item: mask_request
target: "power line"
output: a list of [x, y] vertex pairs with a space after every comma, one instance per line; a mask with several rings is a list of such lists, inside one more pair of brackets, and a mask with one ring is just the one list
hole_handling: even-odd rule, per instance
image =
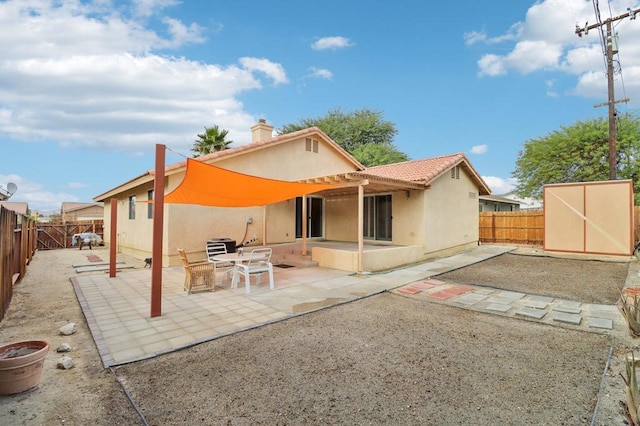
[[[609, 161], [610, 179], [615, 181], [617, 172], [616, 147], [616, 121], [615, 104], [621, 102], [625, 102], [629, 99], [625, 99], [618, 101], [615, 100], [614, 86], [614, 69], [613, 62], [614, 48], [617, 54], [617, 46], [614, 47], [615, 38], [612, 33], [612, 23], [628, 17], [632, 20], [636, 19], [636, 14], [640, 13], [640, 8], [633, 10], [628, 8], [626, 13], [613, 17], [611, 17], [602, 22], [599, 10], [598, 0], [593, 0], [597, 20], [596, 24], [589, 25], [587, 21], [582, 29], [577, 23], [575, 33], [581, 38], [583, 34], [587, 35], [589, 30], [594, 29], [599, 29], [603, 34], [606, 53], [606, 61], [608, 84], [608, 102], [603, 105], [608, 105], [609, 113]], [[606, 37], [604, 34], [603, 27], [606, 27]]]

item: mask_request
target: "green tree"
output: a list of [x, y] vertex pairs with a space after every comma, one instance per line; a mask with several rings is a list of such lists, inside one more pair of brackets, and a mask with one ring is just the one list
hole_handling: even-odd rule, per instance
[[391, 144], [382, 144], [368, 143], [366, 144], [356, 146], [351, 153], [356, 159], [366, 167], [403, 162], [409, 160], [406, 154], [399, 151]]
[[[579, 121], [568, 127], [563, 127], [541, 138], [526, 141], [516, 160], [516, 167], [512, 175], [518, 182], [515, 189], [518, 196], [540, 198], [543, 185], [555, 183], [587, 182], [609, 180], [609, 145], [608, 120], [604, 118], [597, 118], [586, 121]], [[640, 119], [631, 113], [618, 116], [617, 124], [617, 175], [619, 179], [632, 179], [637, 204], [639, 200], [640, 185]]]
[[221, 130], [217, 124], [212, 127], [204, 127], [205, 131], [203, 134], [198, 134], [191, 150], [194, 154], [194, 157], [228, 149], [228, 145], [234, 141], [226, 140], [226, 138], [228, 131], [223, 129]]
[[394, 123], [383, 119], [381, 112], [365, 109], [349, 112], [345, 112], [338, 108], [328, 112], [326, 116], [302, 119], [297, 123], [284, 125], [277, 131], [279, 135], [289, 133], [310, 127], [318, 127], [333, 140], [344, 148], [360, 161], [364, 163], [355, 153], [365, 153], [372, 158], [376, 157], [369, 148], [356, 149], [365, 145], [378, 145], [386, 147], [382, 150], [390, 153], [394, 152], [399, 156], [407, 157], [392, 144], [397, 131]]

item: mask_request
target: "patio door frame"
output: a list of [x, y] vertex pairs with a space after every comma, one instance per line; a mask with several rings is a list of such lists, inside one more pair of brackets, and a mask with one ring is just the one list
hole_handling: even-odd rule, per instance
[[307, 233], [306, 238], [312, 239], [315, 238], [324, 238], [325, 218], [325, 200], [323, 197], [315, 196], [307, 196], [305, 197], [297, 197], [295, 201], [296, 202], [295, 213], [295, 238], [299, 239], [303, 237], [302, 232], [303, 232], [302, 219], [303, 212], [302, 205], [302, 200], [306, 198], [307, 207], [306, 210], [307, 217], [306, 228]]

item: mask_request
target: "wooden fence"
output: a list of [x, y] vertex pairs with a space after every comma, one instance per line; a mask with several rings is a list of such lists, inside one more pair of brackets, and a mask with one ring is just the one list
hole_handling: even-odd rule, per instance
[[535, 245], [543, 245], [544, 237], [544, 221], [543, 210], [535, 211], [493, 212], [483, 212], [479, 213], [479, 237], [481, 242], [486, 243], [499, 243], [512, 244]]
[[[542, 246], [544, 241], [544, 223], [543, 210], [538, 211], [493, 212], [483, 212], [479, 213], [479, 231], [480, 241], [486, 243], [505, 243], [529, 245], [538, 245]], [[640, 241], [640, 206], [634, 206], [634, 242]]]
[[36, 223], [27, 217], [16, 213], [0, 206], [0, 321], [3, 319], [9, 307], [13, 293], [13, 285], [17, 282], [25, 275], [27, 265], [32, 259], [36, 249], [37, 233]]
[[92, 220], [88, 221], [68, 222], [64, 224], [39, 223], [38, 227], [38, 239], [37, 246], [38, 250], [45, 250], [67, 248], [72, 247], [72, 239], [74, 234], [89, 232], [95, 233], [104, 239], [103, 230], [104, 220]]

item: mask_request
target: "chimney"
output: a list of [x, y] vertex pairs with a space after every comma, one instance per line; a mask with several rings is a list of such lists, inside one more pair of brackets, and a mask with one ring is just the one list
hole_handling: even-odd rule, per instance
[[259, 119], [257, 124], [251, 127], [252, 135], [252, 142], [263, 141], [261, 140], [271, 139], [273, 136], [273, 132], [274, 126], [267, 124], [265, 119]]

